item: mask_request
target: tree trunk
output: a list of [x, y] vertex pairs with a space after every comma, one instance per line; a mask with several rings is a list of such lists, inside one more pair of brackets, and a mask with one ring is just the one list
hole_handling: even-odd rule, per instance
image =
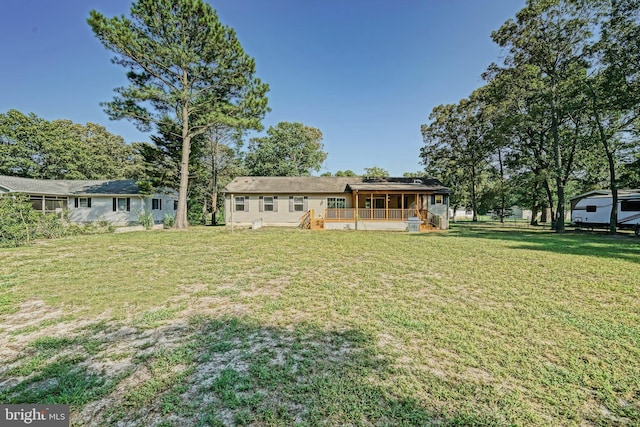
[[215, 144], [213, 152], [212, 167], [213, 176], [212, 193], [212, 225], [217, 225], [217, 220], [216, 216], [217, 210], [217, 187], [218, 167], [219, 145], [218, 136], [216, 132], [214, 144]]
[[500, 223], [504, 223], [505, 218], [506, 206], [506, 201], [504, 185], [504, 171], [501, 152], [501, 149], [498, 149], [498, 155], [500, 171], [500, 184], [501, 204], [501, 208]]
[[471, 196], [472, 212], [473, 210], [472, 217], [472, 222], [476, 222], [478, 221], [477, 216], [477, 211], [476, 188], [476, 174], [475, 167], [472, 167], [471, 172], [472, 170], [471, 183]]
[[534, 199], [531, 211], [532, 211], [530, 222], [530, 225], [537, 225], [537, 217], [540, 206], [539, 195], [540, 185], [539, 181], [536, 180], [534, 184]]
[[182, 138], [183, 142], [182, 147], [182, 154], [180, 172], [180, 182], [178, 198], [178, 207], [174, 227], [176, 229], [184, 229], [188, 228], [187, 213], [187, 200], [188, 192], [189, 170], [190, 144], [191, 140], [191, 136], [189, 135], [188, 108], [185, 102], [182, 108]]
[[559, 125], [558, 114], [556, 103], [556, 84], [554, 80], [552, 86], [551, 109], [551, 118], [552, 120], [551, 127], [553, 142], [553, 149], [555, 165], [555, 175], [557, 195], [557, 214], [555, 218], [556, 222], [555, 227], [556, 232], [560, 233], [564, 232], [564, 209], [565, 197], [564, 190], [562, 154], [558, 130]]
[[[547, 208], [550, 212], [550, 214], [552, 221], [555, 217], [555, 215], [553, 205], [554, 207], [553, 195], [548, 181], [545, 178], [544, 185], [547, 196], [548, 204], [549, 205], [544, 208], [546, 212]], [[545, 220], [542, 222], [548, 222], [549, 219], [547, 214], [545, 213]]]
[[618, 207], [618, 195], [615, 171], [615, 163], [613, 154], [608, 143], [609, 139], [606, 134], [600, 118], [600, 113], [597, 104], [597, 96], [592, 86], [588, 84], [592, 98], [593, 115], [596, 121], [599, 137], [605, 151], [607, 158], [610, 177], [610, 187], [612, 195], [612, 206], [610, 216], [609, 230], [610, 234], [615, 234], [617, 231]]

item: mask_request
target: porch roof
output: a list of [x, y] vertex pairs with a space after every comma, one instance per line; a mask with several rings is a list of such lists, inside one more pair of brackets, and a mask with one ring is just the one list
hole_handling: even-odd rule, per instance
[[373, 191], [378, 192], [382, 191], [391, 192], [434, 192], [447, 194], [451, 193], [451, 190], [444, 186], [436, 180], [432, 183], [416, 183], [412, 182], [408, 183], [386, 182], [366, 182], [355, 184], [349, 184], [350, 191], [356, 191], [360, 192], [367, 191]]

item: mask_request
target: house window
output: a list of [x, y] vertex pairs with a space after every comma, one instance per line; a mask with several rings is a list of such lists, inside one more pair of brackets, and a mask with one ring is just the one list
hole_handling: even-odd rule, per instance
[[81, 197], [79, 198], [75, 198], [74, 207], [77, 208], [91, 208], [91, 198]]
[[266, 212], [278, 212], [278, 196], [259, 196], [259, 211], [261, 212], [265, 211]]
[[178, 207], [178, 201], [176, 200], [174, 200], [173, 205], [173, 210], [176, 211], [177, 211]]
[[640, 200], [622, 200], [621, 203], [621, 211], [626, 211], [624, 212], [633, 211], [640, 211]]
[[340, 197], [334, 197], [330, 198], [327, 198], [327, 208], [332, 209], [342, 209], [346, 208], [346, 198]]
[[442, 204], [443, 202], [443, 195], [439, 194], [435, 195], [435, 203], [438, 204]]
[[235, 197], [235, 210], [238, 211], [244, 211], [245, 209], [245, 197], [243, 196], [237, 196], [239, 197]]
[[130, 211], [130, 198], [112, 198], [113, 202], [112, 209], [115, 213], [115, 211], [119, 212]]
[[304, 197], [300, 196], [294, 196], [293, 199], [293, 203], [294, 211], [300, 212], [304, 211]]
[[152, 210], [162, 210], [162, 200], [160, 199], [154, 199], [156, 198], [152, 199]]
[[265, 196], [263, 200], [264, 206], [264, 211], [274, 211], [274, 198], [271, 196]]
[[593, 205], [587, 205], [586, 207], [586, 211], [589, 212], [596, 212], [597, 210], [597, 206]]

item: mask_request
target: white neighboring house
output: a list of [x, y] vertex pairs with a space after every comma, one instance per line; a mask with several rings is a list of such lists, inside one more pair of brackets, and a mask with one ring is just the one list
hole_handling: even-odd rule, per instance
[[156, 189], [153, 194], [144, 194], [134, 180], [43, 180], [0, 175], [0, 197], [12, 193], [22, 193], [27, 195], [36, 210], [43, 212], [53, 212], [62, 213], [63, 209], [69, 211], [69, 221], [75, 223], [90, 223], [104, 220], [116, 226], [138, 225], [140, 213], [151, 212], [155, 223], [162, 223], [166, 214], [174, 216], [177, 202], [177, 194], [175, 190], [169, 189]]
[[[571, 206], [571, 222], [578, 227], [608, 227], [610, 219], [611, 209], [613, 205], [611, 192], [607, 190], [595, 190], [576, 196], [570, 200]], [[636, 235], [640, 236], [640, 190], [618, 190], [618, 219], [617, 225], [619, 228], [634, 229]]]

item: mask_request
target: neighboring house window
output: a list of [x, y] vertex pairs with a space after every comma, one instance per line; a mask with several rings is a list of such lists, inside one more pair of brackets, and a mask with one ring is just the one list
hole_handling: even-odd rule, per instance
[[300, 212], [304, 211], [304, 197], [300, 196], [294, 196], [293, 199], [293, 210], [296, 211]]
[[334, 197], [330, 198], [327, 198], [327, 208], [332, 209], [342, 209], [346, 208], [346, 198], [338, 197]]
[[176, 200], [174, 200], [173, 206], [173, 210], [176, 211], [177, 211], [178, 207], [178, 201]]
[[261, 212], [265, 211], [266, 212], [278, 212], [278, 196], [260, 196], [259, 203], [259, 211]]
[[130, 211], [130, 198], [113, 198], [113, 205], [112, 207], [114, 212], [117, 211], [119, 212]]
[[80, 198], [76, 198], [75, 201], [75, 205], [73, 205], [77, 208], [91, 208], [91, 198], [82, 197]]
[[589, 212], [596, 212], [597, 210], [597, 206], [593, 205], [590, 205], [586, 206], [586, 211]]
[[640, 200], [622, 200], [621, 203], [621, 211], [626, 211], [624, 212], [633, 211], [640, 211]]
[[152, 210], [162, 210], [162, 200], [160, 199], [154, 199], [156, 198], [152, 199]]
[[434, 194], [432, 195], [431, 196], [431, 203], [432, 205], [437, 204], [441, 204], [446, 203], [446, 196], [441, 194]]
[[247, 196], [239, 196], [235, 197], [235, 211], [249, 211], [249, 205], [248, 201], [249, 197]]

